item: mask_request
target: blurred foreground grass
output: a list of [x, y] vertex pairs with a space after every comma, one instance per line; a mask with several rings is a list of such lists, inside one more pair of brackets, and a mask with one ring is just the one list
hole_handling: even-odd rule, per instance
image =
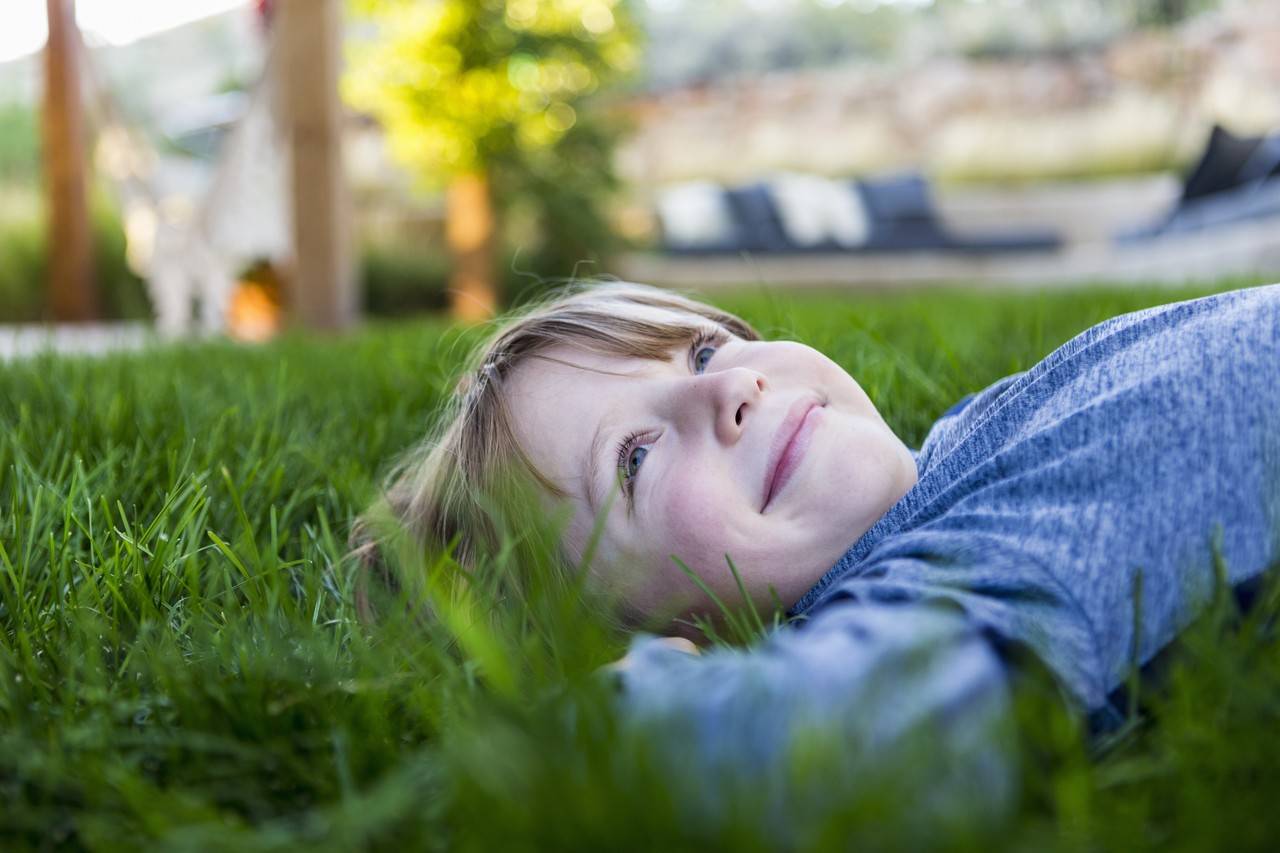
[[[597, 668], [622, 654], [625, 639], [606, 630], [576, 599], [551, 588], [534, 592], [521, 608], [486, 617], [481, 602], [457, 601], [444, 625], [395, 618], [367, 627], [354, 617], [344, 541], [352, 517], [372, 499], [381, 472], [422, 434], [474, 334], [425, 321], [373, 327], [337, 342], [295, 337], [258, 349], [204, 343], [94, 361], [46, 358], [0, 367], [0, 848], [279, 849], [283, 848], [544, 849], [768, 848], [749, 789], [719, 815], [700, 814], [690, 781], [662, 776], [642, 739], [619, 729]], [[1030, 690], [1020, 716], [1021, 793], [1009, 819], [921, 823], [918, 803], [872, 778], [847, 790], [812, 765], [797, 764], [796, 800], [785, 835], [796, 847], [1094, 849], [1264, 847], [1276, 838], [1280, 771], [1280, 657], [1258, 621], [1278, 609], [1268, 603], [1239, 631], [1225, 615], [1190, 634], [1165, 689], [1127, 731], [1103, 749], [1085, 744], [1080, 725], [1051, 699]], [[898, 433], [917, 446], [935, 417], [962, 395], [1027, 366], [1085, 327], [1120, 312], [1208, 292], [1129, 289], [1042, 295], [924, 293], [901, 297], [759, 294], [716, 297], [770, 337], [793, 336], [827, 352], [859, 380]]]

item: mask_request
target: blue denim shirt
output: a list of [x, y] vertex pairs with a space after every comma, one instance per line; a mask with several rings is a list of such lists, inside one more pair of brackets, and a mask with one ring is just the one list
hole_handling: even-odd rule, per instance
[[816, 722], [835, 726], [870, 751], [922, 725], [949, 742], [973, 741], [1007, 710], [1008, 647], [1030, 648], [1056, 676], [1069, 700], [1083, 711], [1106, 710], [1108, 693], [1178, 636], [1215, 592], [1215, 552], [1231, 585], [1254, 579], [1280, 556], [1280, 284], [1148, 309], [1108, 320], [1078, 335], [1024, 373], [1004, 378], [951, 410], [934, 425], [916, 456], [919, 480], [792, 608], [804, 620], [779, 629], [754, 648], [687, 656], [640, 635], [631, 645], [634, 664], [624, 676], [626, 710], [637, 720], [693, 727], [682, 758], [705, 766], [764, 767], [779, 757], [798, 730]]

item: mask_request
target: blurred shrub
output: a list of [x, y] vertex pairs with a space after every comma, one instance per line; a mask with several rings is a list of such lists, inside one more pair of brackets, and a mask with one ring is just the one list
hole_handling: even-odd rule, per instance
[[363, 250], [360, 261], [360, 270], [363, 286], [363, 307], [368, 314], [383, 316], [400, 316], [427, 311], [443, 311], [447, 306], [448, 260], [443, 254], [396, 246], [371, 246]]
[[42, 225], [38, 221], [30, 220], [25, 222], [7, 223], [0, 227], [0, 322], [33, 321], [41, 316], [46, 266]]
[[[0, 322], [35, 322], [48, 319], [47, 290], [47, 247], [41, 206], [35, 202], [34, 191], [30, 193], [5, 193], [8, 204], [0, 205]], [[128, 268], [125, 257], [125, 238], [119, 217], [106, 201], [99, 197], [94, 200], [91, 211], [95, 259], [95, 271], [105, 319], [142, 319], [151, 316], [143, 282]], [[25, 204], [12, 204], [13, 197], [31, 196]]]
[[[362, 251], [358, 267], [363, 284], [363, 309], [371, 315], [392, 317], [444, 310], [447, 306], [448, 259], [442, 253], [401, 246], [375, 246]], [[6, 220], [0, 217], [0, 323], [38, 322], [47, 319], [47, 258], [43, 223], [37, 216]], [[124, 234], [116, 214], [106, 205], [96, 204], [93, 213], [95, 266], [106, 319], [149, 319], [151, 310], [144, 283], [126, 266]]]
[[1220, 0], [1130, 0], [1128, 6], [1131, 15], [1136, 24], [1142, 26], [1172, 26], [1196, 14], [1220, 6]]
[[39, 158], [39, 137], [36, 112], [28, 105], [14, 103], [0, 104], [0, 181], [7, 183], [23, 180], [32, 181], [38, 178]]
[[[422, 247], [397, 244], [379, 244], [364, 247], [360, 253], [359, 272], [361, 278], [363, 311], [370, 316], [401, 317], [430, 312], [443, 312], [449, 308], [448, 292], [451, 264], [443, 246]], [[501, 269], [503, 288], [513, 304], [517, 305], [542, 294], [564, 281], [566, 276], [554, 276], [541, 271], [546, 268], [536, 252], [526, 252], [527, 246], [517, 246], [514, 252], [504, 254]], [[596, 271], [594, 265], [578, 263], [578, 276], [588, 276]]]
[[568, 278], [595, 275], [621, 242], [610, 225], [607, 210], [622, 184], [613, 167], [613, 151], [624, 126], [610, 115], [588, 115], [579, 120], [553, 147], [498, 161], [494, 168], [495, 183], [506, 191], [498, 200], [508, 228], [503, 242], [512, 259], [507, 267], [506, 292], [516, 304]]
[[[41, 198], [40, 145], [38, 115], [30, 105], [11, 103], [0, 105], [0, 322], [35, 322], [48, 319], [47, 290], [47, 251], [43, 205]], [[141, 319], [151, 314], [142, 281], [128, 268], [125, 258], [125, 239], [120, 218], [103, 192], [95, 192], [91, 200], [91, 218], [95, 255], [95, 270], [104, 316], [108, 319]]]

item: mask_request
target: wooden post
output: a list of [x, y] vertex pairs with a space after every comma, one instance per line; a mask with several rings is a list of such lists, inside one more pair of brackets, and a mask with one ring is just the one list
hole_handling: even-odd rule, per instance
[[357, 291], [350, 244], [349, 202], [342, 161], [342, 110], [338, 90], [341, 55], [341, 0], [281, 0], [274, 23], [279, 50], [282, 113], [292, 167], [292, 211], [295, 255], [288, 297], [296, 322], [315, 329], [343, 329], [353, 324], [358, 313]]
[[453, 318], [466, 323], [482, 322], [493, 317], [497, 309], [495, 257], [496, 218], [488, 182], [483, 174], [468, 174], [455, 177], [447, 190], [446, 211], [446, 237], [453, 267], [450, 282], [450, 301]]
[[45, 51], [44, 102], [42, 116], [43, 162], [48, 217], [47, 254], [49, 261], [49, 302], [53, 318], [56, 322], [87, 322], [98, 318], [98, 301], [95, 287], [90, 224], [87, 202], [87, 154], [78, 69], [80, 38], [75, 19], [74, 0], [47, 0], [48, 39]]

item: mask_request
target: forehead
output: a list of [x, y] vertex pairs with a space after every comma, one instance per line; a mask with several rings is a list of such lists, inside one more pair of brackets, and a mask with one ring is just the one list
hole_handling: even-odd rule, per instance
[[[528, 403], [534, 389], [545, 391], [553, 387], [562, 387], [565, 382], [586, 382], [596, 379], [607, 381], [645, 373], [656, 364], [653, 360], [612, 354], [593, 348], [590, 342], [554, 345], [514, 367], [506, 385], [509, 399], [514, 405], [518, 398]], [[616, 316], [685, 329], [714, 325], [709, 319], [687, 312], [645, 305], [624, 304], [617, 307]], [[623, 377], [608, 375], [623, 373]]]
[[[619, 356], [570, 345], [557, 345], [516, 365], [504, 385], [516, 439], [539, 471], [576, 497], [584, 499], [587, 489], [585, 464], [598, 426], [603, 425], [607, 432], [624, 413], [629, 402], [636, 401], [637, 383], [656, 375], [664, 366], [654, 360]], [[627, 306], [626, 313], [637, 318], [687, 327], [710, 325], [711, 321], [695, 315], [647, 306]]]

